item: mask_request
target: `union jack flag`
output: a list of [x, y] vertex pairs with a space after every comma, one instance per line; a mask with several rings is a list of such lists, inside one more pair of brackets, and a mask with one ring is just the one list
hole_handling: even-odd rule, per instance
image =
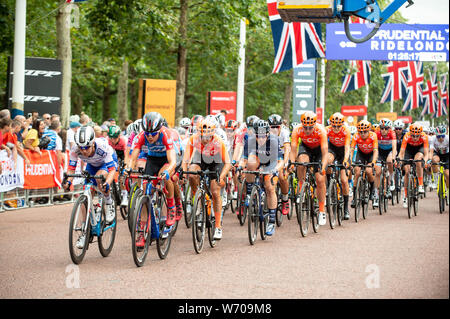
[[407, 78], [405, 74], [407, 72], [408, 66], [407, 61], [390, 61], [386, 64], [388, 73], [382, 75], [385, 81], [385, 89], [382, 95], [381, 101], [380, 103], [390, 102], [391, 100], [395, 101], [401, 99], [406, 93], [406, 86]]
[[343, 78], [343, 84], [341, 90], [342, 94], [350, 91], [359, 89], [369, 84], [370, 84], [371, 72], [371, 61], [364, 61], [352, 60], [349, 61], [350, 65], [348, 72]]
[[408, 71], [407, 90], [407, 94], [404, 100], [404, 104], [402, 110], [403, 112], [409, 110], [418, 108], [422, 104], [423, 100], [422, 95], [422, 84], [424, 79], [423, 68], [423, 63], [419, 62], [410, 61], [408, 64]]
[[320, 23], [299, 23], [301, 22], [287, 23], [283, 22], [278, 12], [276, 0], [267, 0], [269, 19], [271, 24], [275, 53], [274, 67], [272, 73], [278, 73], [296, 67], [305, 61], [312, 58], [325, 58], [325, 51], [321, 39], [321, 28]]
[[423, 89], [424, 107], [421, 116], [423, 116], [427, 114], [433, 114], [436, 112], [438, 105], [438, 86], [436, 82], [437, 75], [436, 74], [437, 70], [437, 66], [435, 64], [434, 67], [433, 73], [432, 75], [429, 71], [430, 79], [426, 82], [425, 89]]
[[442, 76], [442, 80], [440, 84], [440, 89], [439, 91], [440, 97], [438, 100], [438, 104], [437, 109], [434, 115], [435, 118], [442, 116], [447, 116], [448, 114], [448, 108], [447, 110], [449, 103], [448, 96], [448, 92], [446, 80], [447, 80], [447, 76], [446, 74]]

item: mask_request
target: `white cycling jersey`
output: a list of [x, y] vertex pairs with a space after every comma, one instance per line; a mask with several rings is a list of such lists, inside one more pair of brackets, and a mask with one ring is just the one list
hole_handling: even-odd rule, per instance
[[100, 167], [104, 165], [108, 168], [115, 166], [115, 152], [113, 148], [109, 144], [107, 140], [101, 138], [97, 138], [94, 140], [95, 146], [95, 150], [94, 155], [89, 157], [82, 155], [80, 150], [77, 145], [74, 145], [70, 151], [69, 158], [69, 169], [75, 169], [77, 164], [78, 159], [82, 160], [82, 161], [95, 167]]
[[442, 143], [437, 140], [436, 135], [429, 138], [430, 151], [434, 151], [439, 154], [445, 154], [449, 153], [449, 135], [445, 135], [445, 137]]

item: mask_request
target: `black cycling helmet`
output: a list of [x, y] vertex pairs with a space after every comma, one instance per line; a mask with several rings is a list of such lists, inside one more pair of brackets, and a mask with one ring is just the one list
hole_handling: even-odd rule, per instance
[[268, 122], [261, 119], [260, 119], [255, 122], [254, 122], [253, 126], [256, 135], [261, 135], [266, 134], [267, 136], [270, 132], [270, 127]]
[[250, 115], [252, 116], [247, 117], [246, 122], [247, 128], [253, 127], [253, 125], [258, 119], [259, 121], [259, 117], [255, 115]]
[[268, 121], [269, 126], [281, 126], [283, 120], [281, 116], [277, 114], [273, 114], [269, 116]]
[[159, 131], [163, 125], [164, 120], [160, 113], [156, 112], [150, 112], [145, 114], [142, 120], [142, 126], [144, 131], [148, 133], [151, 133]]

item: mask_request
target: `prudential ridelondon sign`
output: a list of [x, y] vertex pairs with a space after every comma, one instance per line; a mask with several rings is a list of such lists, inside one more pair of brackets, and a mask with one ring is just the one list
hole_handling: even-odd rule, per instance
[[[394, 61], [449, 61], [449, 25], [433, 24], [383, 24], [375, 36], [369, 41], [359, 44], [351, 42], [346, 36], [343, 23], [327, 24], [326, 58], [330, 60], [371, 60]], [[369, 32], [373, 26], [369, 24], [356, 24], [350, 24], [350, 32], [355, 37], [363, 37]]]

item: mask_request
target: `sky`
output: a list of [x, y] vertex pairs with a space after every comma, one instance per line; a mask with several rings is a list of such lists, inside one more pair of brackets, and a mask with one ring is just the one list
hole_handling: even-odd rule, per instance
[[408, 23], [413, 24], [413, 23], [422, 24], [449, 24], [449, 0], [413, 0], [415, 4], [407, 8], [405, 3], [400, 10], [401, 15], [408, 19]]

